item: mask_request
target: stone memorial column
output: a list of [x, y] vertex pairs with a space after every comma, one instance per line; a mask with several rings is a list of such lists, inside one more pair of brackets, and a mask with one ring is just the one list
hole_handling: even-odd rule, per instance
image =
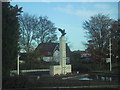
[[61, 36], [60, 39], [59, 50], [60, 48], [60, 61], [59, 59], [60, 63], [61, 69], [61, 74], [66, 74], [66, 43], [65, 36]]
[[59, 28], [58, 30], [60, 31], [62, 35], [61, 36], [59, 40], [60, 40], [59, 47], [60, 54], [59, 55], [59, 65], [56, 65], [50, 66], [50, 75], [53, 76], [57, 74], [60, 74], [58, 75], [63, 74], [64, 75], [68, 73], [71, 73], [71, 65], [66, 65], [66, 46], [65, 33], [66, 35], [64, 28], [63, 30]]

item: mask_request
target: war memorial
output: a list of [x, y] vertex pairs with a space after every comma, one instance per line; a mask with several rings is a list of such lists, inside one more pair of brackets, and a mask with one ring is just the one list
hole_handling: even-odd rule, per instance
[[64, 75], [68, 73], [71, 73], [71, 65], [66, 65], [66, 46], [65, 33], [66, 35], [65, 30], [59, 29], [58, 29], [61, 33], [62, 34], [60, 38], [59, 48], [60, 52], [59, 57], [59, 65], [54, 65], [50, 66], [50, 75], [53, 76], [57, 74], [60, 75], [64, 74], [62, 75]]

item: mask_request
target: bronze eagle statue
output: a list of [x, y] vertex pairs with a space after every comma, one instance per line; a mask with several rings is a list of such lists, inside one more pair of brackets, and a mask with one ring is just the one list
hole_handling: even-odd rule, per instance
[[58, 29], [61, 33], [63, 37], [66, 33], [65, 34], [65, 29], [61, 30], [63, 29], [58, 28]]

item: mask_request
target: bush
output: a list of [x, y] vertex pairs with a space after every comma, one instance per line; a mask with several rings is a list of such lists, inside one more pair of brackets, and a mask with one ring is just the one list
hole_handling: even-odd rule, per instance
[[92, 64], [74, 64], [72, 65], [73, 71], [75, 71], [86, 72], [90, 72], [92, 70], [91, 65]]
[[45, 69], [49, 68], [50, 64], [50, 63], [44, 61], [34, 60], [29, 60], [29, 62], [24, 63], [20, 65], [20, 69], [42, 69], [47, 68]]
[[28, 80], [26, 76], [13, 76], [15, 77], [10, 77], [4, 78], [2, 83], [3, 87], [2, 85], [3, 90], [5, 88], [25, 88], [26, 86], [26, 84]]

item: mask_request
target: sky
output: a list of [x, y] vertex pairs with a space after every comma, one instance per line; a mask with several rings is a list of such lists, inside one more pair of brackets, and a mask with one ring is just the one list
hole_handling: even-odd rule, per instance
[[[19, 7], [23, 7], [23, 13], [27, 13], [26, 12], [32, 15], [41, 16], [47, 16], [50, 21], [54, 23], [56, 27], [63, 29], [65, 29], [66, 33], [67, 33], [66, 35], [67, 41], [70, 46], [71, 51], [78, 50], [84, 50], [86, 49], [86, 45], [85, 47], [84, 43], [87, 43], [88, 38], [86, 38], [86, 34], [84, 29], [83, 28], [83, 22], [89, 19], [90, 19], [90, 17], [95, 15], [99, 13], [101, 13], [105, 15], [109, 15], [110, 18], [117, 20], [118, 16], [118, 3], [116, 2], [11, 2], [11, 6], [12, 4], [13, 6], [17, 4]], [[59, 38], [61, 34], [59, 31], [57, 31], [58, 37]]]

